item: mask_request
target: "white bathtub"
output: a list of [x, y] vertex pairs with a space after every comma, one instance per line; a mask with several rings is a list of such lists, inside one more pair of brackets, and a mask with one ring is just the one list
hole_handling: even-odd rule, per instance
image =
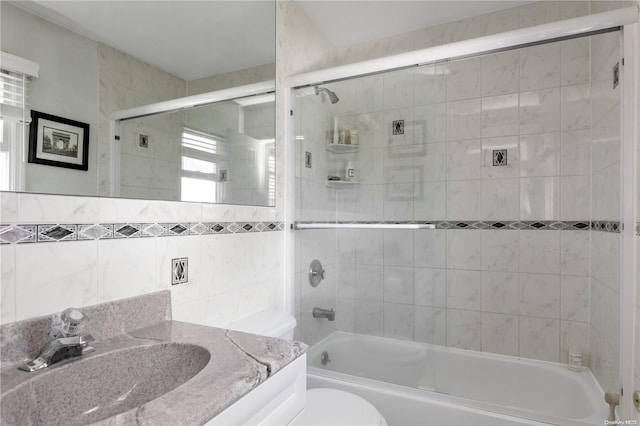
[[[607, 418], [608, 408], [603, 399], [603, 393], [590, 371], [586, 368], [580, 373], [569, 371], [566, 365], [423, 344], [419, 343], [340, 332], [336, 332], [308, 350], [308, 370], [309, 386], [352, 386], [365, 393], [376, 390], [389, 395], [402, 395], [411, 400], [450, 405], [489, 412], [554, 424], [569, 425], [602, 425]], [[407, 417], [388, 420], [392, 424], [407, 424]], [[330, 360], [325, 366], [321, 361], [323, 352], [327, 352]], [[475, 421], [471, 424], [494, 424], [490, 421], [483, 422]], [[393, 409], [384, 416], [396, 417]], [[363, 396], [371, 400], [373, 395]], [[416, 424], [426, 424], [418, 420]]]

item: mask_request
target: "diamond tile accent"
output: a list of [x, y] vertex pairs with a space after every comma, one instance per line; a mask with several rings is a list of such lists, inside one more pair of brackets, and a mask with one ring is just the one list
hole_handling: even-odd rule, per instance
[[168, 230], [169, 230], [173, 233], [179, 235], [183, 234], [188, 228], [182, 224], [167, 224]]
[[141, 228], [140, 224], [114, 224], [114, 237], [119, 238], [138, 237], [140, 228]]
[[577, 222], [571, 224], [570, 227], [575, 229], [579, 229], [581, 230], [590, 228], [589, 224], [588, 224], [584, 222]]
[[266, 224], [262, 222], [259, 222], [255, 224], [255, 231], [258, 232], [263, 232], [266, 230], [267, 226]]
[[566, 229], [570, 226], [567, 223], [563, 222], [554, 222], [549, 225], [550, 228], [556, 230], [561, 230]]
[[190, 224], [190, 234], [201, 235], [206, 234], [208, 229], [208, 227], [201, 223], [197, 223], [193, 224]]
[[215, 233], [221, 233], [225, 228], [224, 226], [218, 223], [209, 228]]
[[156, 237], [162, 235], [166, 230], [162, 225], [155, 223], [152, 223], [148, 224], [144, 224], [142, 228], [142, 236], [145, 237]]
[[240, 232], [250, 232], [253, 230], [254, 226], [250, 223], [245, 223], [241, 228]]
[[7, 226], [0, 230], [0, 241], [3, 243], [17, 243], [36, 242], [36, 225], [17, 225], [15, 226]]
[[68, 225], [64, 226], [56, 225], [38, 225], [38, 241], [55, 241], [76, 240], [76, 225]]
[[490, 225], [484, 222], [480, 221], [470, 224], [473, 229], [486, 229], [490, 227]]
[[493, 166], [507, 166], [507, 150], [505, 149], [502, 149], [498, 150], [493, 150]]
[[546, 225], [544, 223], [540, 222], [535, 222], [530, 224], [530, 227], [532, 227], [536, 229], [541, 229], [546, 227]]
[[94, 224], [92, 225], [78, 225], [78, 240], [92, 240], [112, 238], [113, 227], [109, 225]]
[[503, 223], [501, 222], [496, 222], [491, 224], [491, 227], [501, 229], [507, 226]]
[[237, 233], [241, 228], [237, 223], [233, 222], [226, 226], [226, 229], [231, 233]]
[[392, 134], [395, 135], [403, 135], [404, 133], [404, 120], [394, 120], [392, 123]]

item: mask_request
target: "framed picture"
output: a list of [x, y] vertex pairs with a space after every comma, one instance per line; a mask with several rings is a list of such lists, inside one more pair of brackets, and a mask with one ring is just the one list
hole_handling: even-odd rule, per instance
[[88, 171], [89, 124], [68, 119], [32, 110], [31, 115], [32, 120], [30, 125], [28, 163], [33, 163]]

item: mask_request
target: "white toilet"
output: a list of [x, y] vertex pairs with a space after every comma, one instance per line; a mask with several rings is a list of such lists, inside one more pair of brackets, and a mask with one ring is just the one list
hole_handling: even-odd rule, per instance
[[[326, 388], [315, 388], [307, 391], [305, 409], [289, 423], [289, 426], [387, 426], [387, 422], [374, 406], [364, 399], [354, 394], [339, 390]], [[294, 317], [282, 311], [267, 310], [258, 314], [253, 315], [233, 323], [226, 328], [230, 329], [260, 335], [292, 340], [296, 321]]]

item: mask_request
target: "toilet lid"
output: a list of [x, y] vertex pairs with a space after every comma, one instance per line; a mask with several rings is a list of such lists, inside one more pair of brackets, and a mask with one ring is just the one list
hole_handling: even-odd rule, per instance
[[307, 390], [305, 409], [288, 425], [293, 426], [378, 426], [383, 425], [382, 417], [373, 405], [364, 399], [356, 395], [336, 389], [318, 388]]

